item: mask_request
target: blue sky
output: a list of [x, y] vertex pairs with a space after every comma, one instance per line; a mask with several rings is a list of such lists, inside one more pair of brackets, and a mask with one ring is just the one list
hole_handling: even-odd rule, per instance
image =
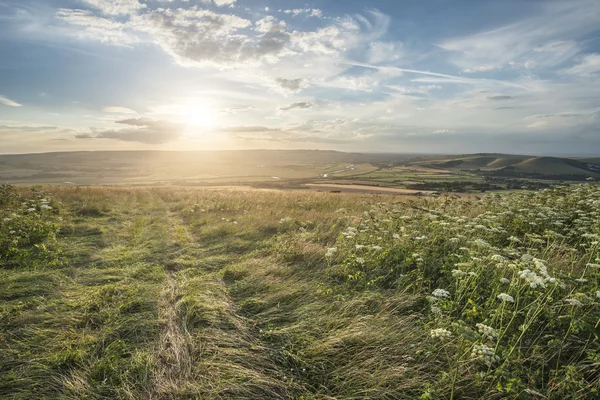
[[258, 148], [312, 148], [362, 151], [458, 153], [479, 152], [502, 152], [540, 154], [600, 154], [600, 2], [596, 0], [350, 0], [291, 1], [219, 0], [0, 0], [0, 153], [87, 150], [173, 149], [186, 150]]

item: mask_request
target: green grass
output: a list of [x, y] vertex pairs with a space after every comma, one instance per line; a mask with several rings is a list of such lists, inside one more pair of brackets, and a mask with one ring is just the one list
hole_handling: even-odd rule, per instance
[[[596, 398], [600, 389], [598, 324], [600, 320], [599, 188], [591, 185], [479, 198], [418, 198], [304, 192], [177, 189], [79, 188], [53, 187], [35, 191], [5, 187], [0, 192], [0, 244], [4, 249], [0, 263], [0, 398], [19, 399], [460, 399]], [[512, 297], [514, 304], [498, 300], [502, 292]]]

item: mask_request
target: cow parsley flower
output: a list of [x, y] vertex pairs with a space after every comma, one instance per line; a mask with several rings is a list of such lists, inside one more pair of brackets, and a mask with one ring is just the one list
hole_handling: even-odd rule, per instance
[[502, 293], [497, 296], [497, 298], [500, 300], [504, 302], [514, 303], [514, 298], [511, 296], [505, 293]]
[[452, 333], [449, 331], [443, 328], [436, 328], [438, 329], [433, 329], [430, 331], [430, 335], [432, 338], [436, 338], [441, 340], [448, 339], [452, 337]]
[[579, 300], [573, 299], [565, 299], [565, 302], [569, 303], [569, 305], [577, 307], [581, 307], [584, 305]]
[[477, 323], [476, 326], [478, 330], [478, 332], [490, 339], [494, 339], [497, 336], [495, 330], [491, 327], [481, 323]]
[[510, 280], [506, 278], [500, 278], [500, 283], [507, 284], [511, 283], [510, 282]]
[[334, 248], [328, 248], [326, 253], [325, 256], [328, 257], [333, 257], [334, 254], [338, 251], [337, 247], [332, 247]]
[[451, 295], [450, 294], [447, 290], [439, 288], [437, 289], [435, 289], [432, 293], [433, 296], [440, 298], [447, 298]]
[[473, 358], [479, 359], [483, 361], [486, 365], [490, 366], [494, 363], [500, 361], [499, 357], [495, 355], [495, 350], [483, 344], [474, 344], [471, 354]]

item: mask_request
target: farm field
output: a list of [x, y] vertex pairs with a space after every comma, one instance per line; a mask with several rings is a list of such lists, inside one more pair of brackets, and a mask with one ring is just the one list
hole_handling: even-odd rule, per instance
[[417, 198], [409, 196], [243, 189], [46, 187], [2, 186], [0, 195], [0, 399], [480, 399], [514, 398], [585, 399], [599, 397], [600, 324], [600, 187], [582, 184], [540, 191], [470, 197]]
[[600, 166], [589, 160], [495, 154], [452, 156], [422, 156], [407, 154], [347, 153], [332, 151], [300, 150], [247, 150], [243, 151], [199, 152], [84, 152], [11, 155], [0, 156], [0, 181], [15, 184], [39, 184], [85, 186], [202, 187], [225, 186], [249, 186], [257, 188], [306, 190], [315, 185], [353, 185], [364, 192], [364, 186], [405, 190], [405, 193], [483, 193], [481, 192], [547, 188], [565, 182], [600, 180]]

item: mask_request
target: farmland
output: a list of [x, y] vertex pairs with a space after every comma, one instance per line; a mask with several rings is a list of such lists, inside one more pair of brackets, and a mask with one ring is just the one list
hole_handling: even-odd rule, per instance
[[357, 186], [361, 191], [384, 192], [395, 189], [397, 193], [440, 192], [465, 193], [548, 188], [562, 182], [578, 182], [600, 179], [600, 164], [595, 164], [595, 159], [580, 159], [492, 154], [456, 156], [423, 156], [412, 154], [345, 153], [341, 152], [304, 150], [287, 151], [248, 150], [244, 151], [201, 152], [85, 152], [12, 155], [0, 156], [0, 181], [15, 184], [40, 184], [86, 186], [203, 187], [236, 186], [290, 190], [317, 188], [321, 185], [339, 185], [339, 190], [347, 190], [348, 185]]
[[592, 185], [573, 185], [541, 191], [479, 197], [433, 198], [248, 189], [48, 187], [3, 187], [0, 196], [0, 397], [15, 399], [275, 399], [298, 398], [308, 399], [595, 398], [600, 390], [598, 325], [600, 318], [599, 188]]

